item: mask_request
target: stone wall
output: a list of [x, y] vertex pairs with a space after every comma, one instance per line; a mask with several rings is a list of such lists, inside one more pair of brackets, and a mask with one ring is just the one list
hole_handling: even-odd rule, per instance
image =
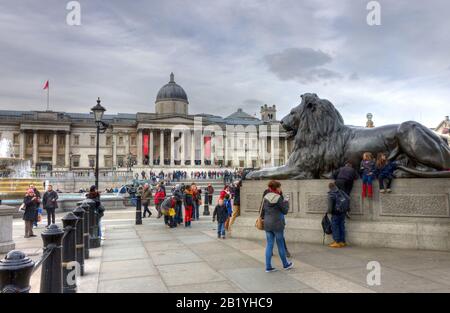
[[[438, 250], [450, 250], [450, 179], [398, 179], [393, 182], [393, 193], [380, 195], [377, 182], [374, 183], [374, 198], [370, 200], [363, 200], [360, 193], [361, 189], [361, 182], [357, 181], [353, 190], [351, 205], [351, 219], [347, 221], [347, 235], [349, 243], [362, 246], [370, 246]], [[290, 210], [287, 220], [286, 238], [290, 241], [299, 241], [315, 243], [322, 243], [323, 235], [320, 222], [327, 208], [328, 181], [324, 180], [281, 180], [283, 192], [290, 196]], [[242, 216], [238, 220], [233, 230], [233, 235], [238, 237], [257, 238], [263, 238], [264, 232], [257, 231], [254, 225], [255, 219], [261, 203], [262, 193], [266, 187], [268, 181], [244, 181], [241, 193], [241, 208]], [[326, 242], [331, 241], [330, 235], [326, 237]]]

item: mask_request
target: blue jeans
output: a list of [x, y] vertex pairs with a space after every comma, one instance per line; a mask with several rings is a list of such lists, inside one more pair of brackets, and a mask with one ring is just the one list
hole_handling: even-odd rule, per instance
[[333, 214], [331, 219], [332, 227], [332, 232], [333, 240], [338, 243], [346, 242], [345, 241], [345, 221], [346, 215], [344, 214]]
[[193, 219], [195, 220], [199, 220], [199, 205], [196, 203], [194, 203], [193, 208]]
[[363, 177], [362, 181], [363, 181], [364, 184], [372, 185], [372, 184], [374, 177], [373, 175], [368, 175], [364, 174]]
[[289, 263], [286, 256], [286, 250], [284, 237], [284, 233], [283, 231], [277, 232], [266, 231], [266, 237], [267, 241], [266, 250], [265, 255], [266, 253], [266, 269], [268, 270], [272, 268], [271, 259], [272, 259], [274, 243], [276, 239], [276, 241], [280, 258], [283, 264], [283, 267], [288, 267]]
[[219, 238], [220, 236], [224, 237], [225, 235], [225, 223], [223, 222], [218, 222], [218, 234]]
[[176, 204], [175, 209], [176, 213], [175, 218], [175, 223], [178, 223], [179, 224], [183, 222], [182, 208], [181, 204]]

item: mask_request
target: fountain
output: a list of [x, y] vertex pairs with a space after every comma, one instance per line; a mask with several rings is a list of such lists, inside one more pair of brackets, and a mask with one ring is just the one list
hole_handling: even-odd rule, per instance
[[22, 159], [15, 157], [13, 147], [11, 141], [5, 138], [0, 140], [0, 200], [15, 199], [22, 199], [27, 188], [32, 184], [39, 188], [40, 188], [42, 184], [40, 180], [34, 179], [32, 177], [31, 161]]
[[40, 186], [42, 189], [42, 183], [38, 180], [32, 178], [31, 174], [32, 170], [30, 161], [16, 158], [13, 151], [13, 146], [10, 140], [4, 138], [0, 140], [0, 253], [5, 253], [15, 248], [15, 245], [12, 239], [12, 228], [13, 216], [17, 213], [17, 208], [10, 206], [2, 205], [2, 200], [17, 199], [15, 200], [23, 199], [26, 189], [32, 184], [39, 188]]

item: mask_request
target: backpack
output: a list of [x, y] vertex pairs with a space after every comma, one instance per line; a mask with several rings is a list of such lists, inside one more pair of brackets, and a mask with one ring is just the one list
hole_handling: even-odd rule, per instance
[[329, 218], [327, 213], [326, 213], [323, 218], [321, 223], [323, 231], [323, 245], [325, 241], [325, 235], [329, 235], [332, 234], [332, 229], [331, 222]]
[[350, 198], [344, 191], [340, 190], [339, 190], [336, 196], [336, 201], [335, 212], [339, 214], [343, 213], [347, 213], [350, 209]]

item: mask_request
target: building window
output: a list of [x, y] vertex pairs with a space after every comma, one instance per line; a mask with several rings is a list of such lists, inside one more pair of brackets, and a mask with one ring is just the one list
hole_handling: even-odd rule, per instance
[[27, 135], [27, 146], [32, 146], [33, 144], [33, 136], [31, 135]]
[[50, 145], [50, 136], [48, 135], [44, 135], [44, 144], [48, 145], [49, 143]]
[[14, 134], [13, 137], [13, 144], [15, 145], [19, 144], [20, 139], [19, 138], [20, 134]]
[[79, 145], [79, 135], [74, 135], [73, 140], [74, 138], [74, 143], [72, 144], [76, 145]]
[[93, 146], [95, 145], [95, 136], [92, 136], [91, 134], [90, 139], [90, 145]]
[[117, 163], [118, 167], [124, 167], [124, 156], [117, 156]]
[[123, 136], [119, 136], [119, 145], [123, 145], [124, 144], [124, 140]]
[[112, 137], [110, 136], [106, 136], [106, 146], [111, 146], [112, 144]]
[[136, 137], [135, 136], [131, 136], [131, 145], [134, 146], [136, 145]]
[[105, 167], [112, 167], [112, 156], [106, 155], [105, 154], [104, 159]]
[[89, 166], [90, 168], [94, 168], [95, 166], [95, 157], [94, 155], [90, 155], [89, 157], [88, 155], [89, 161]]
[[76, 155], [75, 157], [75, 154], [72, 158], [72, 167], [76, 168], [79, 167], [80, 167], [80, 156]]
[[62, 135], [58, 136], [58, 145], [61, 146], [65, 144], [65, 137], [63, 135], [61, 136]]

